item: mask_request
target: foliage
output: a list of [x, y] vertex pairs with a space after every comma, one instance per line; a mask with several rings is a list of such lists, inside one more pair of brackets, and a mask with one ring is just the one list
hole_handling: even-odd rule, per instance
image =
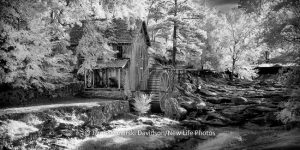
[[258, 59], [261, 52], [265, 45], [260, 43], [259, 40], [258, 35], [260, 35], [262, 31], [262, 28], [260, 28], [259, 19], [257, 19], [255, 14], [248, 14], [241, 10], [233, 10], [222, 16], [221, 26], [213, 32], [213, 36], [216, 37], [217, 41], [215, 41], [214, 46], [215, 49], [219, 49], [219, 53], [221, 56], [220, 62], [220, 66], [219, 66], [221, 70], [229, 69], [233, 74], [237, 73], [243, 77], [250, 79], [252, 78], [250, 77], [256, 73], [251, 70], [251, 65], [253, 65]]
[[138, 93], [136, 97], [134, 99], [134, 104], [133, 102], [134, 110], [141, 114], [143, 114], [147, 113], [150, 109], [150, 105], [152, 97], [152, 95], [149, 95]]
[[84, 34], [80, 41], [79, 40], [79, 45], [77, 46], [76, 51], [79, 56], [83, 57], [84, 61], [79, 70], [79, 73], [83, 73], [84, 68], [85, 69], [89, 69], [90, 70], [97, 65], [97, 60], [101, 60], [108, 61], [115, 58], [113, 56], [115, 53], [110, 46], [107, 45], [107, 38], [106, 40], [104, 36], [103, 38], [103, 33], [106, 29], [105, 25], [101, 25], [93, 23], [88, 22], [83, 25], [84, 27]]
[[299, 25], [300, 9], [300, 2], [292, 0], [283, 1], [281, 0], [275, 1], [269, 1], [264, 4], [261, 15], [263, 19], [264, 23], [263, 41], [270, 47], [272, 53], [279, 53], [274, 50], [282, 49], [282, 57], [286, 54], [292, 54], [293, 58], [289, 60], [284, 60], [290, 63], [295, 63], [296, 65], [291, 69], [293, 70], [281, 75], [281, 81], [288, 85], [299, 85], [300, 81], [299, 73], [299, 69], [298, 65], [300, 64], [299, 60], [300, 56], [299, 50], [300, 40], [300, 30]]
[[295, 85], [300, 86], [300, 67], [298, 66], [291, 66], [294, 68], [290, 69], [281, 69], [279, 73], [278, 81], [283, 84], [289, 86], [293, 86]]
[[6, 83], [12, 84], [15, 87], [29, 88], [31, 87], [52, 89], [55, 87], [52, 83], [65, 81], [71, 77], [70, 72], [73, 68], [69, 66], [75, 61], [71, 55], [72, 53], [66, 49], [68, 37], [62, 30], [61, 26], [57, 25], [55, 19], [52, 18], [49, 8], [55, 8], [54, 4], [47, 4], [36, 1], [19, 1], [15, 0], [9, 2], [5, 1], [1, 1], [1, 6], [2, 8], [0, 25], [1, 23], [1, 52], [0, 57], [2, 65], [0, 70], [1, 84]]
[[299, 96], [300, 98], [299, 92], [300, 92], [298, 88], [298, 92], [297, 96], [293, 99], [288, 100], [290, 101], [284, 103], [284, 109], [279, 112], [276, 117], [277, 117], [277, 119], [281, 121], [285, 124], [291, 123], [294, 122], [299, 122], [300, 120], [300, 105]]
[[264, 20], [264, 41], [271, 47], [284, 47], [288, 45], [290, 45], [295, 48], [296, 48], [300, 41], [299, 39], [300, 33], [299, 26], [300, 2], [298, 1], [289, 0], [285, 1], [281, 0], [276, 0], [278, 1], [270, 1], [264, 4], [263, 9], [262, 15], [261, 15]]
[[[95, 64], [96, 59], [106, 58], [110, 59], [111, 51], [107, 44], [106, 40], [103, 36], [103, 30], [109, 26], [110, 21], [114, 18], [121, 18], [127, 21], [129, 27], [134, 27], [136, 19], [144, 18], [146, 14], [144, 6], [145, 1], [127, 0], [106, 1], [106, 0], [19, 0], [4, 0], [0, 2], [0, 29], [1, 33], [0, 38], [0, 61], [1, 65], [0, 70], [0, 84], [11, 84], [13, 87], [47, 89], [53, 89], [56, 84], [73, 80], [72, 73], [75, 67], [77, 57], [76, 53], [82, 55], [85, 59], [83, 67], [90, 68]], [[82, 38], [77, 49], [75, 48], [77, 43], [72, 43], [69, 36], [70, 32], [75, 25], [84, 26], [85, 33]], [[98, 22], [90, 23], [83, 23], [98, 19]], [[73, 50], [77, 50], [77, 53]], [[107, 55], [107, 57], [102, 56]]]
[[204, 47], [203, 39], [205, 39], [206, 35], [202, 29], [198, 27], [199, 22], [203, 16], [198, 14], [195, 3], [190, 0], [186, 1], [178, 0], [153, 0], [149, 2], [149, 11], [148, 20], [150, 37], [153, 44], [154, 51], [154, 55], [159, 54], [170, 59], [175, 52], [177, 62], [178, 61], [194, 63], [196, 61], [198, 61], [201, 54], [201, 48]]

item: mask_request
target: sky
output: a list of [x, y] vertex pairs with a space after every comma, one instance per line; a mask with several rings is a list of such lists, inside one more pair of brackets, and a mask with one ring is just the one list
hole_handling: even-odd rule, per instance
[[206, 1], [207, 5], [213, 7], [214, 7], [219, 10], [225, 12], [231, 9], [232, 8], [233, 8], [237, 7], [239, 0], [198, 0], [203, 2]]

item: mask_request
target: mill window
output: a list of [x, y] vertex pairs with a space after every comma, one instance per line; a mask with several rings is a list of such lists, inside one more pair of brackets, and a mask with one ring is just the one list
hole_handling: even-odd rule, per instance
[[118, 59], [122, 58], [123, 54], [123, 47], [120, 45], [118, 45], [117, 48], [117, 57]]

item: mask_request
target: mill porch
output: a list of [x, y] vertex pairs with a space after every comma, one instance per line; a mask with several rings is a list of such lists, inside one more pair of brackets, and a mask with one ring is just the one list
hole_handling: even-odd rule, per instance
[[121, 60], [116, 60], [109, 62], [104, 63], [102, 62], [98, 62], [96, 67], [95, 67], [91, 70], [85, 70], [84, 73], [84, 85], [85, 89], [83, 95], [85, 97], [95, 98], [95, 97], [99, 98], [118, 99], [124, 99], [125, 97], [124, 90], [126, 87], [126, 83], [128, 79], [128, 69], [127, 65], [129, 61], [128, 59], [123, 59]]

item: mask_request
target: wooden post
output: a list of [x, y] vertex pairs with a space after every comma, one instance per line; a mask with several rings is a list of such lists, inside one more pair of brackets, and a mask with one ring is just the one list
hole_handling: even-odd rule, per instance
[[118, 89], [122, 88], [121, 87], [121, 69], [122, 68], [118, 69], [119, 74], [118, 77]]
[[109, 87], [108, 82], [108, 68], [104, 69], [107, 71], [105, 71], [106, 77], [106, 87]]
[[86, 88], [86, 70], [84, 70], [84, 88]]
[[93, 77], [92, 75], [93, 79], [92, 77], [93, 82], [92, 87], [94, 88], [95, 75], [95, 72], [93, 70], [92, 73]]

